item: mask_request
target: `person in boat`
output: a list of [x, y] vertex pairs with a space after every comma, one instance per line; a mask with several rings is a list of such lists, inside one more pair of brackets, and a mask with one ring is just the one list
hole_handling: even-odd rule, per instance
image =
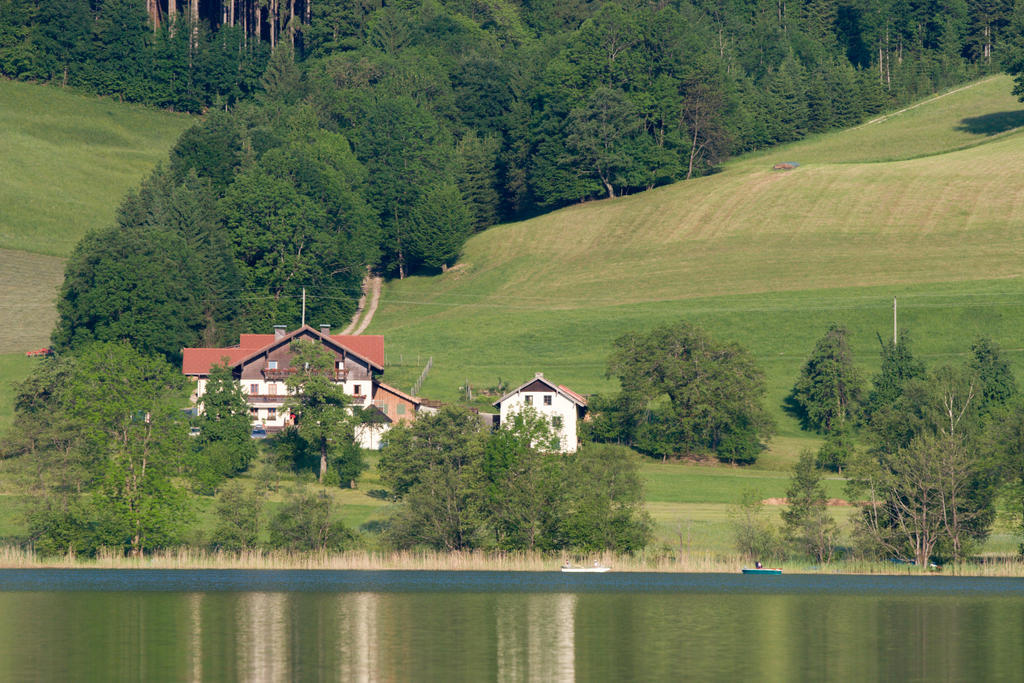
[[762, 569], [763, 567], [762, 563], [760, 561], [756, 561], [755, 564], [755, 568], [758, 569]]

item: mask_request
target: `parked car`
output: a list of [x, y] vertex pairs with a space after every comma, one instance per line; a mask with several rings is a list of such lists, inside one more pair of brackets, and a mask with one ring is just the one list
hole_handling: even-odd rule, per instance
[[200, 427], [196, 426], [192, 426], [189, 430], [189, 437], [197, 437], [200, 435], [201, 431]]
[[259, 425], [253, 427], [250, 435], [252, 439], [264, 439], [267, 437], [267, 433], [264, 427]]

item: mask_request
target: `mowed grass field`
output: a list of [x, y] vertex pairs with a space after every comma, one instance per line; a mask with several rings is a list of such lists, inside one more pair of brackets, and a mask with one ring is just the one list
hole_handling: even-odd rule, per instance
[[180, 134], [195, 121], [194, 117], [161, 111], [75, 93], [61, 88], [0, 79], [0, 248], [66, 257], [86, 231], [111, 224], [122, 199], [158, 162], [166, 160], [167, 153]]
[[[911, 332], [915, 350], [931, 364], [960, 361], [978, 334], [994, 337], [1024, 375], [1024, 198], [1017, 169], [1024, 152], [1024, 107], [1011, 96], [1011, 80], [1001, 76], [983, 80], [876, 122], [729, 162], [721, 173], [623, 198], [581, 204], [521, 223], [498, 226], [471, 238], [458, 265], [443, 275], [389, 282], [370, 331], [386, 335], [389, 360], [403, 357], [406, 363], [389, 374], [390, 381], [406, 389], [420, 372], [407, 362], [413, 355], [435, 358], [422, 395], [453, 400], [467, 381], [478, 391], [497, 384], [499, 377], [513, 387], [538, 371], [583, 393], [615, 390], [616, 381], [605, 376], [606, 359], [617, 336], [685, 318], [722, 337], [750, 348], [767, 373], [770, 405], [790, 455], [805, 436], [781, 405], [816, 339], [834, 320], [849, 327], [858, 361], [868, 375], [877, 365], [878, 335], [892, 336], [892, 297], [898, 298], [899, 324]], [[772, 171], [773, 162], [786, 160], [802, 164], [794, 171]]]
[[[435, 359], [421, 395], [451, 400], [461, 396], [468, 381], [476, 396], [502, 381], [513, 387], [538, 371], [583, 393], [616, 391], [618, 381], [606, 376], [606, 361], [617, 336], [684, 319], [702, 325], [720, 339], [738, 341], [753, 352], [767, 376], [767, 402], [779, 431], [756, 466], [746, 469], [651, 463], [644, 465], [648, 507], [656, 523], [658, 543], [730, 551], [729, 511], [747, 487], [768, 498], [784, 496], [787, 472], [799, 451], [821, 443], [783, 409], [784, 401], [815, 342], [833, 321], [847, 325], [858, 364], [867, 378], [878, 368], [878, 336], [892, 336], [894, 296], [898, 301], [898, 325], [910, 331], [915, 352], [931, 366], [963, 362], [975, 337], [985, 334], [999, 342], [1021, 378], [1024, 374], [1024, 196], [1017, 170], [1024, 153], [1024, 107], [1011, 94], [1011, 79], [999, 76], [976, 82], [864, 125], [733, 160], [718, 174], [627, 197], [581, 204], [517, 224], [498, 226], [471, 238], [458, 265], [443, 275], [388, 282], [370, 332], [386, 335], [389, 361], [403, 361], [388, 370], [388, 381], [406, 390], [420, 373], [409, 358]], [[985, 550], [1012, 551], [1017, 541], [1009, 522], [1001, 522]], [[794, 171], [772, 171], [777, 161], [799, 161]], [[834, 507], [835, 517], [845, 524], [854, 508]], [[828, 481], [829, 495], [842, 498], [842, 481]]]
[[161, 161], [182, 131], [194, 123], [195, 118], [78, 94], [62, 88], [0, 80], [0, 321], [0, 434], [11, 421], [12, 383], [26, 377], [33, 361], [24, 357], [23, 352], [47, 345], [56, 317], [55, 301], [63, 278], [64, 260], [85, 232], [111, 225], [123, 196]]

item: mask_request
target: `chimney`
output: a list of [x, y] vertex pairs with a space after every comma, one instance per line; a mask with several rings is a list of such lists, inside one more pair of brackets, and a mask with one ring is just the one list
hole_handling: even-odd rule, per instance
[[286, 335], [286, 325], [273, 325], [275, 340], [282, 338]]
[[318, 327], [320, 327], [320, 331], [321, 335], [326, 336], [330, 336], [330, 331], [331, 325], [327, 324], [322, 324]]

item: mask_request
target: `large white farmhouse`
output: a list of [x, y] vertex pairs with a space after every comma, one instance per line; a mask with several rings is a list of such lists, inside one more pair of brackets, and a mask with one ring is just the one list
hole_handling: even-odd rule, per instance
[[334, 356], [334, 367], [329, 373], [330, 379], [343, 387], [353, 407], [374, 408], [381, 413], [379, 421], [360, 425], [356, 431], [357, 441], [365, 448], [380, 449], [382, 435], [394, 424], [414, 421], [422, 401], [381, 382], [378, 376], [384, 369], [384, 340], [380, 335], [331, 335], [329, 326], [322, 325], [318, 331], [307, 325], [288, 333], [284, 326], [274, 326], [274, 334], [242, 334], [237, 346], [216, 348], [183, 348], [183, 373], [197, 382], [193, 398], [200, 411], [210, 371], [215, 364], [226, 364], [245, 395], [253, 425], [262, 425], [269, 431], [276, 431], [294, 423], [294, 417], [286, 408], [288, 393], [286, 379], [298, 370], [291, 366], [292, 354], [291, 343], [298, 339], [317, 342]]
[[578, 447], [577, 424], [584, 418], [587, 408], [587, 402], [585, 398], [564, 386], [556, 385], [544, 378], [543, 373], [537, 372], [534, 378], [508, 393], [493, 405], [500, 409], [499, 424], [504, 424], [510, 416], [521, 412], [528, 407], [532, 408], [549, 420], [560, 440], [562, 452], [575, 452]]

